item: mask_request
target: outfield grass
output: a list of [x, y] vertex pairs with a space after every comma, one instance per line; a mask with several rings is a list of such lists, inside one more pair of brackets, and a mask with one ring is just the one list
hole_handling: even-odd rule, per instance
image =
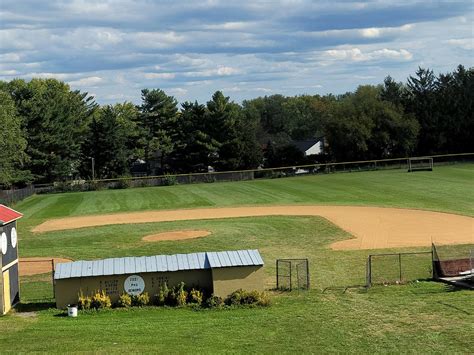
[[116, 190], [104, 190], [95, 192], [40, 195], [34, 196], [18, 204], [16, 208], [27, 213], [23, 223], [37, 224], [45, 219], [80, 215], [149, 210], [246, 205], [279, 204], [325, 204], [382, 206], [416, 208], [457, 213], [474, 217], [474, 164], [457, 165], [436, 167], [433, 172], [424, 172], [408, 173], [404, 170], [385, 170], [369, 172], [346, 173], [288, 178], [225, 183], [216, 183]]
[[[35, 312], [12, 314], [0, 318], [0, 350], [60, 352], [70, 351], [137, 352], [238, 352], [290, 353], [297, 352], [468, 352], [472, 347], [474, 305], [472, 292], [453, 290], [441, 284], [421, 281], [401, 286], [379, 286], [368, 290], [351, 289], [344, 294], [341, 289], [323, 291], [326, 287], [360, 284], [365, 283], [365, 262], [368, 254], [382, 251], [332, 251], [328, 245], [351, 236], [321, 217], [284, 217], [280, 216], [200, 221], [189, 221], [111, 226], [33, 234], [28, 229], [49, 218], [67, 216], [142, 210], [266, 204], [337, 204], [389, 206], [419, 208], [474, 215], [474, 165], [457, 165], [436, 168], [434, 172], [406, 173], [402, 171], [377, 171], [231, 183], [222, 183], [34, 196], [15, 206], [26, 215], [20, 225], [20, 256], [50, 256], [88, 259], [132, 255], [144, 255], [247, 248], [258, 248], [264, 256], [267, 288], [275, 284], [275, 259], [281, 257], [309, 257], [312, 291], [286, 294], [273, 293], [273, 306], [264, 309], [204, 310], [147, 308], [127, 311], [117, 310], [80, 315], [77, 319], [62, 318], [60, 310], [49, 309], [52, 293], [50, 274], [22, 277], [22, 310], [31, 310]], [[213, 235], [202, 239], [148, 243], [141, 240], [144, 235], [175, 229], [209, 229]], [[413, 266], [412, 279], [427, 277], [429, 262], [426, 258], [415, 258], [408, 263]], [[446, 253], [469, 250], [472, 246], [443, 248]], [[397, 274], [397, 265], [382, 265], [387, 274]], [[404, 248], [395, 251], [418, 251], [426, 248]]]

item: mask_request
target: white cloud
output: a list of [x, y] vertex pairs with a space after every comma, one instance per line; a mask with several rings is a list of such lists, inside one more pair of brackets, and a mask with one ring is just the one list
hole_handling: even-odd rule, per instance
[[103, 79], [100, 77], [94, 76], [90, 76], [92, 77], [87, 77], [76, 80], [71, 81], [67, 82], [72, 86], [85, 87], [94, 87], [102, 83]]
[[378, 27], [366, 28], [357, 30], [357, 31], [362, 37], [369, 38], [378, 38], [385, 35], [393, 35], [400, 34], [406, 32], [408, 32], [412, 30], [414, 26], [411, 24], [405, 24], [405, 25], [398, 27], [388, 27], [376, 28]]
[[403, 49], [397, 50], [384, 48], [384, 49], [370, 51], [364, 52], [360, 49], [356, 47], [352, 48], [344, 49], [336, 49], [328, 50], [324, 52], [325, 56], [336, 60], [361, 61], [367, 61], [383, 59], [400, 60], [404, 61], [413, 59], [413, 55], [407, 50]]
[[14, 70], [0, 70], [0, 76], [11, 76], [19, 74], [18, 71]]
[[133, 45], [144, 48], [153, 49], [171, 47], [174, 45], [184, 42], [185, 36], [177, 33], [173, 31], [167, 32], [138, 32], [127, 35], [127, 39], [132, 42], [130, 43]]
[[173, 73], [145, 73], [144, 76], [147, 79], [163, 79], [167, 80], [176, 78], [175, 77], [175, 74]]
[[455, 39], [451, 39], [446, 41], [449, 45], [467, 50], [473, 50], [474, 48], [474, 38], [470, 37], [472, 38], [465, 38]]
[[253, 27], [255, 27], [256, 23], [254, 22], [225, 22], [225, 23], [206, 25], [203, 26], [204, 29], [215, 30], [248, 30]]
[[187, 94], [188, 92], [188, 90], [178, 87], [176, 88], [172, 88], [167, 90], [167, 92], [172, 94], [173, 95], [180, 97], [181, 97]]
[[184, 73], [184, 76], [189, 77], [197, 77], [204, 76], [202, 77], [219, 76], [228, 76], [235, 75], [241, 73], [242, 73], [242, 71], [236, 68], [227, 66], [223, 66], [213, 69], [201, 70], [188, 72]]
[[219, 67], [216, 72], [217, 75], [222, 76], [234, 75], [240, 72], [239, 71], [239, 70], [235, 68], [225, 66], [223, 67]]
[[9, 62], [18, 62], [21, 60], [21, 56], [17, 53], [6, 53], [4, 54], [0, 54], [0, 62], [4, 63]]

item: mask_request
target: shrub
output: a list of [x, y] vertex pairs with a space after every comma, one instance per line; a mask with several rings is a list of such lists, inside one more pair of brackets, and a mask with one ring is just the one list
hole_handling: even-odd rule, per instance
[[193, 288], [190, 292], [189, 294], [189, 298], [188, 302], [191, 304], [197, 305], [199, 306], [202, 304], [203, 300], [203, 295], [202, 291], [198, 290], [197, 290]]
[[166, 296], [165, 303], [165, 305], [170, 306], [176, 306], [177, 304], [177, 294], [175, 288], [171, 288]]
[[184, 282], [181, 282], [176, 291], [176, 302], [177, 306], [185, 306], [186, 304], [187, 299], [188, 295], [187, 291], [185, 291], [184, 286], [185, 285]]
[[244, 292], [242, 289], [240, 289], [233, 292], [226, 298], [225, 303], [227, 305], [238, 305], [242, 304], [242, 299], [245, 295], [244, 294], [245, 290]]
[[81, 290], [78, 297], [78, 308], [82, 310], [87, 310], [91, 308], [91, 299], [90, 297], [83, 294], [82, 290]]
[[271, 305], [271, 299], [268, 293], [266, 292], [261, 292], [260, 295], [260, 297], [257, 303], [257, 305], [263, 307], [267, 307]]
[[256, 290], [251, 291], [247, 291], [240, 289], [235, 291], [226, 298], [225, 304], [230, 306], [245, 305], [270, 306], [270, 298], [268, 294], [264, 292], [260, 292]]
[[166, 303], [167, 298], [168, 298], [169, 291], [166, 281], [165, 283], [161, 285], [158, 294], [155, 295], [154, 300], [154, 304], [158, 306], [164, 306]]
[[206, 306], [209, 308], [221, 308], [224, 304], [224, 302], [222, 298], [218, 296], [212, 295], [206, 301]]
[[120, 295], [119, 299], [117, 302], [117, 307], [127, 308], [131, 306], [132, 304], [132, 300], [131, 296], [125, 293], [121, 294], [123, 295]]
[[177, 181], [176, 176], [166, 174], [168, 175], [163, 176], [161, 180], [163, 186], [169, 186], [176, 185], [177, 183]]
[[92, 297], [91, 304], [91, 308], [100, 309], [107, 308], [111, 308], [111, 300], [109, 296], [103, 290], [101, 291], [97, 291]]
[[131, 187], [131, 180], [127, 177], [126, 177], [118, 180], [111, 185], [110, 184], [109, 189], [126, 189]]
[[150, 302], [150, 298], [148, 293], [146, 292], [143, 293], [139, 295], [135, 295], [131, 297], [131, 302], [132, 306], [136, 306], [140, 307], [148, 305]]

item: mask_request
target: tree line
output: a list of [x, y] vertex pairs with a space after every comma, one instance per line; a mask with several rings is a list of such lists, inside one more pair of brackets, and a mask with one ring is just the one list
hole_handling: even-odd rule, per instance
[[[472, 113], [474, 90], [474, 68], [467, 69], [460, 65], [452, 72], [436, 75], [432, 70], [420, 68], [404, 83], [394, 81], [389, 75], [381, 85], [361, 85], [355, 91], [339, 95], [308, 95], [294, 96], [272, 95], [236, 103], [219, 91], [215, 92], [207, 103], [185, 102], [179, 105], [176, 99], [160, 89], [142, 89], [140, 106], [125, 102], [112, 105], [98, 105], [88, 93], [73, 90], [65, 83], [55, 79], [43, 79], [0, 81], [0, 185], [7, 186], [67, 180], [92, 178], [92, 159], [94, 163], [94, 178], [112, 178], [130, 175], [133, 169], [139, 167], [143, 174], [183, 173], [208, 171], [210, 167], [218, 171], [273, 167], [315, 162], [386, 158], [474, 151], [474, 121]], [[324, 155], [305, 157], [291, 142], [322, 137], [325, 141]]]

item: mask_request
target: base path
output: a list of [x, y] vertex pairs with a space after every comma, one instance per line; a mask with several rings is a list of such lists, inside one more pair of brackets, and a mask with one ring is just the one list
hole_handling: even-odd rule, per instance
[[[186, 210], [175, 210], [153, 211], [73, 217], [49, 220], [35, 227], [32, 232], [45, 232], [108, 225], [159, 222], [263, 216], [322, 216], [354, 236], [356, 238], [334, 243], [330, 246], [336, 250], [349, 249], [376, 249], [421, 246], [430, 246], [432, 241], [438, 244], [465, 244], [474, 243], [474, 218], [452, 214], [419, 210], [373, 207], [339, 206], [316, 206], [312, 205], [298, 206], [291, 205], [287, 206], [269, 206], [218, 208], [209, 208]], [[292, 237], [290, 231], [287, 237]]]

